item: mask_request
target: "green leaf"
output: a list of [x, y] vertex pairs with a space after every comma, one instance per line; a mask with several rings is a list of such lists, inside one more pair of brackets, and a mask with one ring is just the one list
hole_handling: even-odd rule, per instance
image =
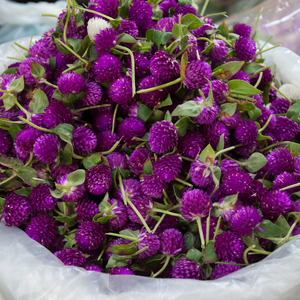
[[84, 22], [82, 15], [82, 12], [79, 10], [80, 11], [76, 12], [75, 19], [75, 24], [78, 26], [83, 26], [85, 25]]
[[257, 140], [260, 140], [258, 141], [263, 140], [267, 140], [265, 139], [273, 140], [272, 137], [264, 135], [263, 135], [260, 133], [259, 132]]
[[56, 216], [54, 217], [57, 221], [65, 223], [65, 222], [68, 223], [69, 227], [71, 227], [75, 225], [76, 224], [75, 219], [76, 219], [78, 215], [76, 214], [74, 214], [70, 216]]
[[152, 114], [153, 113], [152, 109], [151, 109], [145, 105], [143, 104], [139, 104], [137, 118], [143, 121], [144, 122], [146, 122]]
[[116, 254], [112, 254], [112, 255], [109, 260], [106, 266], [106, 268], [123, 267], [127, 267], [128, 265], [127, 260], [117, 260], [115, 259], [119, 256]]
[[245, 64], [243, 71], [244, 72], [249, 75], [253, 73], [254, 73], [262, 68], [258, 63], [254, 62], [249, 62]]
[[16, 194], [21, 195], [28, 197], [31, 193], [32, 191], [32, 187], [26, 187], [28, 188], [23, 188], [15, 191]]
[[4, 208], [6, 199], [1, 197], [0, 198], [0, 216], [2, 214], [3, 208]]
[[101, 155], [99, 153], [95, 153], [88, 157], [84, 158], [82, 162], [83, 162], [84, 167], [87, 169], [89, 169], [100, 164], [101, 160]]
[[219, 184], [221, 176], [221, 171], [219, 167], [210, 168], [212, 169], [212, 175], [214, 183], [217, 186], [219, 186]]
[[172, 105], [172, 101], [170, 95], [171, 94], [168, 94], [166, 99], [158, 106], [158, 108], [162, 108], [163, 107]]
[[252, 85], [245, 81], [241, 80], [232, 80], [228, 82], [228, 86], [230, 91], [230, 93], [247, 96], [252, 95], [260, 94], [263, 92], [253, 87]]
[[134, 254], [138, 249], [136, 245], [130, 244], [126, 244], [122, 245], [115, 245], [108, 248], [108, 251], [119, 255], [127, 255]]
[[186, 70], [188, 63], [188, 53], [186, 52], [184, 52], [181, 58], [180, 72], [180, 76], [185, 79], [186, 78], [185, 76]]
[[300, 144], [292, 142], [290, 142], [284, 147], [289, 150], [290, 150], [294, 157], [295, 156], [297, 155], [300, 154]]
[[172, 31], [172, 35], [175, 40], [180, 39], [181, 37], [180, 31], [179, 24], [175, 23], [173, 26]]
[[13, 68], [9, 68], [3, 72], [3, 74], [7, 74], [8, 75], [17, 73], [18, 69], [19, 68], [14, 67]]
[[204, 24], [204, 22], [198, 18], [198, 17], [193, 14], [187, 14], [183, 16], [181, 21], [183, 25], [186, 25], [188, 29], [189, 30], [193, 30], [198, 28]]
[[199, 158], [200, 158], [200, 161], [204, 163], [209, 161], [210, 162], [214, 162], [215, 158], [215, 152], [209, 143], [202, 151]]
[[202, 109], [198, 102], [193, 100], [191, 100], [179, 105], [178, 105], [172, 113], [172, 116], [181, 116], [196, 117], [200, 115]]
[[181, 40], [179, 44], [179, 48], [180, 50], [185, 49], [183, 48], [187, 45], [188, 39], [188, 35], [185, 35]]
[[37, 178], [37, 174], [36, 170], [30, 167], [26, 166], [27, 167], [23, 166], [25, 167], [15, 167], [14, 169], [16, 173], [24, 182], [25, 183], [29, 185], [34, 187], [38, 184], [36, 180], [32, 179], [35, 178]]
[[254, 233], [259, 236], [266, 239], [274, 237], [281, 237], [284, 235], [285, 231], [273, 223], [269, 220], [264, 220], [263, 222], [258, 225], [258, 227], [265, 231], [260, 231], [257, 229], [254, 230]]
[[275, 225], [287, 232], [290, 230], [290, 226], [287, 221], [283, 215], [280, 215], [277, 219], [275, 223]]
[[70, 103], [73, 103], [82, 98], [85, 96], [85, 92], [83, 91], [80, 92], [76, 94], [72, 94], [72, 93], [68, 95], [68, 99]]
[[[123, 17], [124, 19], [127, 18], [128, 18], [129, 12], [129, 6], [131, 1], [127, 0], [122, 0], [120, 1], [119, 2], [119, 6], [118, 11], [119, 15]], [[110, 22], [112, 22], [111, 20]]]
[[273, 183], [267, 180], [263, 179], [259, 179], [259, 181], [263, 183], [263, 187], [268, 188], [266, 189], [271, 189], [273, 187]]
[[206, 264], [208, 264], [216, 262], [218, 259], [217, 255], [216, 254], [214, 249], [214, 245], [215, 241], [213, 240], [212, 240], [208, 242], [204, 251], [203, 258], [203, 262]]
[[22, 129], [19, 124], [12, 124], [9, 129], [8, 131], [13, 140], [15, 140], [17, 134], [21, 131], [22, 131]]
[[242, 104], [238, 104], [237, 106], [238, 110], [242, 110], [249, 111], [253, 110], [253, 112], [256, 108], [254, 104], [249, 102], [243, 102]]
[[225, 115], [225, 116], [229, 115], [227, 116], [233, 116], [233, 115], [235, 112], [237, 108], [237, 103], [224, 103], [226, 104], [222, 104], [221, 107], [222, 113], [226, 114]]
[[182, 118], [175, 123], [175, 126], [178, 132], [179, 137], [180, 136], [184, 136], [185, 135], [189, 125], [190, 125], [191, 121], [189, 117], [184, 117]]
[[180, 6], [189, 5], [191, 6], [193, 4], [192, 0], [178, 0], [178, 2]]
[[6, 111], [10, 110], [11, 108], [15, 106], [15, 103], [13, 99], [13, 95], [12, 95], [8, 93], [7, 93], [4, 98], [2, 98], [4, 105]]
[[267, 161], [264, 155], [258, 152], [254, 152], [245, 163], [246, 164], [246, 168], [250, 173], [254, 173], [261, 169], [263, 167], [267, 164]]
[[224, 148], [225, 143], [224, 140], [224, 135], [223, 133], [220, 137], [216, 150], [217, 152], [223, 150]]
[[67, 240], [66, 245], [65, 243], [64, 248], [70, 249], [74, 248], [75, 244], [76, 246], [76, 241], [74, 240]]
[[29, 106], [30, 110], [34, 113], [38, 113], [39, 114], [43, 113], [46, 107], [48, 106], [49, 102], [47, 96], [42, 90], [38, 89], [37, 89], [35, 93], [34, 92], [33, 100], [30, 101]]
[[58, 50], [61, 54], [66, 55], [71, 53], [70, 51], [65, 48], [58, 42], [54, 39], [54, 43], [55, 43]]
[[64, 141], [68, 143], [73, 139], [73, 137], [74, 127], [70, 124], [66, 123], [62, 123], [58, 125], [53, 129], [53, 130], [55, 134], [56, 134]]
[[10, 84], [9, 91], [10, 92], [14, 94], [20, 93], [20, 92], [24, 90], [24, 79], [23, 74], [22, 76], [18, 78], [13, 80]]
[[168, 110], [165, 115], [164, 119], [169, 122], [172, 122], [172, 117], [169, 111], [170, 110]]
[[62, 164], [71, 165], [72, 163], [72, 156], [70, 154], [63, 150], [59, 150], [58, 153], [59, 158], [60, 162], [60, 164]]
[[127, 230], [123, 230], [119, 232], [122, 235], [127, 236], [131, 238], [136, 238], [136, 240], [138, 236], [140, 231], [139, 230], [133, 231], [129, 229], [125, 229]]
[[52, 70], [55, 70], [56, 68], [56, 57], [52, 57], [50, 58], [49, 59], [49, 64]]
[[137, 42], [137, 40], [130, 35], [125, 33], [123, 33], [118, 36], [119, 38], [119, 40], [120, 44], [121, 42], [124, 43], [130, 43], [132, 44]]
[[78, 52], [82, 44], [83, 40], [81, 39], [72, 38], [68, 38], [67, 40], [70, 45], [71, 45], [75, 52]]
[[88, 35], [83, 39], [83, 40], [80, 47], [77, 52], [78, 54], [78, 55], [82, 56], [85, 53], [89, 46], [91, 42], [91, 41]]
[[159, 30], [154, 30], [153, 35], [153, 41], [155, 45], [159, 48], [159, 47], [162, 43], [163, 32]]
[[255, 107], [255, 110], [252, 110], [248, 111], [248, 114], [251, 120], [254, 121], [261, 115], [261, 110], [259, 108]]
[[199, 250], [195, 248], [191, 248], [188, 252], [187, 251], [186, 258], [192, 261], [194, 261], [198, 263], [202, 260], [203, 256], [203, 253], [199, 251]]
[[211, 275], [213, 269], [212, 268], [210, 265], [211, 264], [206, 264], [201, 267], [204, 269], [204, 270], [206, 277], [207, 280]]
[[247, 247], [253, 246], [254, 244], [255, 248], [255, 249], [260, 250], [265, 250], [259, 245], [259, 241], [257, 237], [253, 234], [249, 236], [246, 236], [242, 237], [243, 242], [245, 243]]
[[161, 43], [164, 45], [168, 43], [172, 37], [172, 33], [170, 32], [163, 32], [161, 40]]
[[224, 22], [220, 24], [218, 28], [218, 32], [224, 37], [227, 39], [229, 38], [229, 31], [225, 22]]
[[83, 184], [85, 180], [85, 171], [86, 170], [80, 169], [73, 172], [67, 176], [68, 183], [73, 186], [77, 186]]
[[36, 80], [41, 81], [44, 77], [45, 73], [45, 69], [41, 65], [34, 61], [32, 61], [31, 64], [31, 73], [35, 79], [38, 79]]
[[299, 124], [300, 122], [300, 101], [298, 101], [289, 108], [286, 114], [287, 117], [292, 120]]
[[10, 168], [14, 169], [16, 167], [20, 167], [24, 166], [23, 162], [19, 159], [11, 157], [0, 156], [0, 164], [2, 164], [2, 165], [7, 167]]
[[[219, 79], [228, 79], [236, 74], [243, 66], [245, 62], [243, 61], [233, 61], [231, 62], [225, 63], [225, 64], [218, 67], [213, 70], [213, 76], [218, 78]], [[222, 76], [217, 76], [220, 74], [222, 74]]]
[[162, 121], [164, 119], [165, 113], [166, 112], [157, 109], [157, 110], [154, 111], [150, 117], [149, 119], [148, 117], [147, 124], [150, 125], [151, 125], [159, 121]]
[[200, 53], [205, 54], [209, 54], [215, 44], [212, 42]]
[[97, 219], [97, 220], [93, 222], [98, 222], [102, 224], [106, 224], [107, 223], [109, 219], [118, 217], [114, 215], [108, 215], [110, 216], [106, 216], [98, 218]]
[[119, 167], [118, 166], [118, 171], [120, 172], [123, 179], [129, 179], [131, 176], [131, 172], [129, 170], [125, 170]]
[[267, 105], [269, 102], [269, 94], [271, 87], [271, 83], [267, 85], [263, 92], [264, 105]]
[[148, 42], [151, 42], [153, 39], [154, 29], [152, 28], [148, 30], [147, 30], [146, 34], [146, 38]]
[[185, 246], [187, 250], [189, 250], [193, 248], [196, 240], [196, 238], [192, 232], [189, 231], [184, 234], [185, 242]]
[[153, 174], [153, 170], [152, 165], [151, 158], [148, 157], [144, 164], [143, 169], [143, 170], [145, 174]]

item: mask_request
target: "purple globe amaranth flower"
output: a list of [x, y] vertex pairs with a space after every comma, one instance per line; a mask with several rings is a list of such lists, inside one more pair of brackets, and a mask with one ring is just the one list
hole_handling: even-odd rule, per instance
[[[198, 53], [202, 51], [198, 48], [198, 45], [197, 40], [193, 35], [189, 34], [188, 35], [188, 40], [186, 45], [189, 46], [179, 57], [178, 55], [178, 59], [181, 59], [182, 55], [186, 52], [188, 55], [188, 59], [189, 61], [196, 60], [197, 58], [197, 51], [198, 49]], [[175, 49], [174, 54], [176, 54], [180, 51], [178, 46], [178, 48]], [[201, 62], [202, 61], [204, 61], [204, 57], [200, 54], [199, 54]]]
[[[123, 186], [126, 198], [130, 200], [135, 199], [138, 197], [141, 197], [143, 194], [142, 187], [139, 181], [135, 179], [131, 178], [127, 179], [124, 179], [123, 182]], [[121, 190], [120, 185], [118, 187], [118, 191], [115, 195], [118, 199], [123, 200], [123, 198]]]
[[106, 54], [97, 58], [97, 59], [93, 64], [93, 71], [95, 78], [95, 80], [101, 83], [105, 83], [106, 82], [115, 80], [121, 76], [122, 70], [122, 62], [115, 56], [110, 54]]
[[221, 174], [224, 174], [228, 172], [233, 169], [235, 170], [239, 170], [240, 169], [238, 163], [234, 161], [233, 161], [230, 159], [226, 158], [222, 160], [222, 163], [220, 167], [221, 171]]
[[246, 73], [241, 70], [240, 70], [228, 79], [230, 80], [228, 81], [233, 80], [242, 80], [250, 84], [250, 79], [247, 73]]
[[130, 104], [132, 100], [132, 85], [131, 78], [127, 76], [124, 76], [112, 82], [109, 87], [108, 93], [110, 98], [116, 103], [121, 105]]
[[139, 234], [138, 237], [138, 242], [139, 242], [138, 246], [138, 250], [140, 250], [148, 246], [149, 248], [141, 253], [139, 254], [139, 258], [143, 259], [154, 256], [158, 251], [160, 248], [160, 242], [159, 237], [155, 234], [148, 233], [145, 229], [142, 229]]
[[240, 124], [242, 119], [241, 116], [241, 115], [238, 109], [236, 109], [235, 113], [231, 116], [225, 111], [221, 111], [219, 116], [221, 121], [226, 125], [228, 129], [234, 129]]
[[115, 267], [111, 269], [110, 269], [108, 273], [110, 275], [134, 275], [133, 271], [132, 271], [127, 267]]
[[55, 128], [58, 124], [63, 123], [68, 123], [72, 125], [74, 125], [74, 120], [73, 115], [69, 107], [68, 107], [61, 101], [56, 100], [52, 102], [46, 107], [46, 108], [43, 115], [43, 123], [46, 128], [51, 129]]
[[275, 221], [282, 213], [283, 217], [287, 213], [292, 211], [293, 207], [293, 202], [290, 198], [289, 194], [286, 191], [272, 190], [266, 193], [262, 198], [260, 204], [260, 208], [264, 216], [265, 217], [273, 221], [274, 220]]
[[220, 260], [227, 260], [234, 261], [238, 263], [242, 263], [244, 261], [243, 259], [243, 255], [245, 248], [244, 242], [243, 242], [241, 238], [237, 236], [233, 233], [229, 231], [225, 231], [216, 236], [214, 246], [215, 252]]
[[31, 219], [25, 230], [25, 232], [28, 236], [36, 241], [45, 247], [48, 248], [53, 244], [57, 234], [55, 221], [54, 221], [47, 215], [39, 215]]
[[111, 48], [115, 47], [117, 44], [117, 35], [114, 29], [112, 28], [106, 28], [101, 30], [100, 31], [100, 32], [94, 36], [95, 40], [93, 41], [95, 45], [95, 50], [96, 54], [100, 56], [102, 55], [109, 54], [111, 50]]
[[239, 193], [240, 196], [245, 196], [249, 194], [251, 186], [252, 181], [252, 177], [246, 172], [241, 170], [236, 170], [232, 169], [223, 175], [223, 177], [222, 184], [224, 189], [224, 193], [227, 195], [231, 195]]
[[80, 223], [87, 221], [92, 221], [93, 217], [97, 214], [99, 213], [98, 205], [92, 201], [92, 200], [85, 196], [77, 200], [75, 207], [75, 212], [77, 215], [76, 221]]
[[215, 120], [213, 123], [205, 125], [202, 129], [203, 134], [206, 138], [207, 141], [215, 150], [219, 142], [221, 136], [224, 134], [224, 136], [225, 148], [230, 146], [230, 135], [228, 130], [224, 123]]
[[86, 171], [86, 177], [85, 184], [86, 188], [91, 194], [95, 195], [99, 195], [103, 194], [108, 191], [112, 184], [112, 177], [110, 169], [105, 163], [102, 163], [98, 165], [93, 167]]
[[96, 131], [100, 132], [101, 131], [111, 130], [113, 121], [113, 112], [111, 111], [107, 111], [99, 113], [94, 117], [93, 123], [93, 127]]
[[62, 164], [58, 166], [55, 165], [57, 164], [52, 164], [50, 174], [51, 178], [56, 180], [59, 177], [63, 176], [63, 175], [71, 173], [78, 169], [78, 164], [75, 162], [74, 162], [70, 165], [68, 165]]
[[[273, 188], [276, 189], [280, 189], [296, 184], [300, 182], [300, 175], [297, 175], [293, 173], [291, 173], [285, 172], [277, 176], [273, 182]], [[300, 186], [295, 186], [297, 187], [287, 189], [286, 192], [290, 194], [298, 192], [300, 190]]]
[[275, 129], [273, 130], [273, 134], [274, 134], [276, 138], [279, 142], [284, 141], [291, 141], [299, 132], [299, 128], [296, 122], [286, 117], [282, 116], [279, 116], [278, 115]]
[[[236, 271], [242, 268], [241, 266], [235, 265], [217, 264], [213, 270], [210, 277], [211, 280], [215, 280], [219, 278], [223, 277]], [[228, 263], [236, 263], [233, 261], [225, 261]]]
[[190, 172], [191, 181], [197, 186], [201, 188], [206, 188], [213, 184], [213, 180], [211, 171], [206, 163], [204, 163], [198, 158], [193, 161], [191, 165]]
[[[140, 79], [145, 77], [149, 75], [150, 73], [150, 62], [148, 58], [143, 54], [139, 52], [133, 52], [134, 59], [135, 63], [135, 72], [136, 78]], [[128, 60], [127, 58], [126, 63], [127, 68], [131, 68], [131, 58], [130, 60], [128, 56]]]
[[140, 142], [133, 140], [133, 138], [134, 137], [142, 138], [146, 133], [146, 128], [144, 122], [139, 119], [135, 117], [128, 117], [130, 118], [126, 118], [119, 124], [118, 131], [119, 136], [123, 136], [123, 140], [128, 144], [126, 145], [136, 145]]
[[229, 222], [233, 214], [236, 210], [242, 206], [242, 202], [238, 199], [237, 201], [230, 201], [232, 202], [225, 201], [226, 197], [222, 197], [217, 204], [215, 201], [214, 206], [216, 206], [222, 218], [225, 222]]
[[276, 125], [277, 122], [276, 117], [269, 109], [262, 105], [257, 103], [256, 106], [258, 108], [261, 110], [261, 115], [257, 118], [257, 122], [259, 123], [262, 128], [268, 120], [271, 115], [271, 119], [268, 124], [266, 128], [266, 130], [270, 130], [270, 131], [275, 129]]
[[166, 230], [160, 235], [161, 241], [161, 246], [160, 251], [161, 253], [166, 255], [175, 256], [185, 250], [184, 239], [183, 235], [180, 231], [176, 229], [171, 228]]
[[211, 106], [205, 103], [205, 102], [202, 97], [197, 97], [193, 99], [193, 100], [199, 103], [199, 106], [202, 107], [200, 115], [196, 117], [193, 117], [193, 120], [200, 124], [209, 124], [214, 121], [217, 117], [219, 113], [220, 109], [218, 105], [217, 105], [215, 101], [213, 101], [213, 105]]
[[108, 219], [107, 223], [106, 224], [107, 228], [111, 231], [115, 231], [122, 230], [127, 222], [128, 220], [128, 216], [127, 209], [123, 202], [117, 199], [109, 199], [108, 202], [111, 205], [116, 204], [112, 210], [111, 210], [108, 215], [105, 209], [102, 216], [116, 216], [113, 218]]
[[[112, 18], [116, 18], [118, 15], [118, 8], [119, 4], [118, 0], [101, 1], [97, 0], [92, 0], [90, 1], [89, 2], [89, 9], [91, 9], [108, 16]], [[96, 15], [94, 16], [98, 17], [100, 16]], [[93, 5], [93, 3], [95, 4], [97, 5]]]
[[135, 22], [138, 27], [140, 31], [142, 31], [148, 27], [152, 20], [151, 19], [153, 13], [151, 5], [144, 1], [138, 0], [133, 2], [129, 9], [129, 19]]
[[83, 107], [90, 106], [94, 106], [100, 103], [103, 93], [100, 85], [95, 82], [87, 82], [84, 87], [83, 91], [85, 92], [85, 96], [78, 101]]
[[160, 50], [154, 54], [150, 61], [150, 70], [152, 75], [156, 78], [161, 79], [165, 82], [167, 82], [175, 79], [179, 77], [180, 71], [180, 65], [176, 58], [171, 56], [167, 53], [164, 51]]
[[179, 137], [178, 148], [179, 153], [184, 156], [190, 158], [194, 159], [198, 153], [202, 153], [200, 152], [205, 148], [206, 144], [205, 139], [198, 131], [189, 131], [183, 136]]
[[220, 62], [222, 62], [227, 56], [227, 47], [224, 41], [222, 40], [216, 40], [216, 38], [213, 42], [214, 45], [213, 46], [210, 51], [207, 55], [211, 60], [213, 64]]
[[271, 175], [275, 176], [279, 175], [284, 172], [293, 172], [294, 170], [294, 157], [291, 152], [291, 151], [287, 149], [282, 148], [280, 149], [276, 149], [268, 154], [266, 158], [268, 162], [267, 165], [268, 171]]
[[125, 19], [123, 19], [119, 25], [117, 29], [119, 35], [123, 33], [129, 34], [131, 36], [136, 39], [138, 36], [138, 32], [139, 34], [138, 28], [134, 21], [129, 20]]
[[[132, 203], [136, 208], [139, 212], [146, 222], [147, 224], [151, 224], [152, 219], [147, 213], [147, 211], [151, 211], [152, 210], [154, 206], [154, 202], [152, 201], [151, 197], [147, 196], [138, 196], [137, 198], [131, 199]], [[128, 207], [128, 215], [131, 221], [135, 223], [143, 225], [140, 219], [134, 210], [129, 206]]]
[[83, 253], [79, 250], [75, 248], [70, 249], [66, 248], [65, 248], [60, 251], [55, 252], [54, 255], [58, 257], [65, 265], [81, 267], [84, 268], [86, 264], [86, 259]]
[[235, 129], [235, 137], [238, 142], [243, 144], [244, 145], [248, 145], [253, 144], [254, 140], [255, 142], [258, 136], [258, 130], [256, 125], [255, 122], [254, 122], [250, 120], [243, 120]]
[[68, 73], [62, 74], [59, 78], [58, 77], [57, 84], [59, 91], [65, 94], [76, 94], [80, 92], [84, 89], [85, 81], [83, 77], [79, 74], [70, 72], [66, 72]]
[[165, 121], [157, 122], [150, 128], [149, 134], [148, 141], [151, 150], [157, 153], [162, 154], [172, 150], [177, 144], [178, 142], [178, 132], [174, 124], [168, 121], [163, 120]]
[[191, 61], [187, 66], [185, 76], [184, 85], [189, 89], [193, 90], [197, 89], [201, 89], [204, 85], [211, 77], [212, 73], [211, 66], [207, 63], [203, 61], [195, 60], [196, 61]]
[[158, 177], [150, 174], [145, 174], [147, 175], [143, 175], [140, 180], [143, 191], [145, 194], [151, 197], [157, 198], [161, 198], [163, 195], [163, 190], [167, 187], [165, 182], [161, 181]]
[[88, 221], [86, 222], [82, 222], [82, 224], [78, 226], [78, 229], [76, 230], [75, 237], [77, 244], [79, 248], [85, 251], [90, 251], [98, 249], [101, 245], [105, 237], [105, 229], [103, 225], [98, 222], [92, 222]]
[[176, 22], [176, 18], [172, 17], [165, 17], [155, 23], [154, 30], [159, 30], [163, 32], [172, 32], [172, 29], [174, 25]]
[[[21, 77], [23, 74], [24, 78], [25, 84], [29, 85], [33, 85], [39, 82], [38, 81], [38, 80], [34, 78], [31, 72], [31, 62], [33, 62], [37, 63], [43, 67], [45, 67], [45, 66], [41, 61], [41, 60], [34, 58], [25, 58], [21, 63], [18, 69], [18, 73], [19, 73]], [[47, 79], [47, 71], [46, 74], [44, 76], [45, 79]]]
[[233, 33], [237, 34], [241, 36], [247, 36], [249, 37], [251, 33], [252, 29], [252, 27], [246, 24], [242, 23], [238, 23], [233, 26]]
[[110, 168], [112, 169], [116, 168], [120, 168], [124, 170], [126, 170], [129, 168], [128, 163], [128, 159], [126, 156], [126, 155], [116, 152], [112, 152], [106, 156], [106, 158], [109, 163]]
[[294, 162], [294, 170], [295, 174], [300, 175], [300, 156], [298, 153], [297, 155]]
[[[217, 80], [213, 80], [210, 82], [212, 87], [213, 97], [217, 104], [221, 104], [225, 102], [226, 101], [226, 97], [229, 96], [230, 92], [228, 86], [225, 82]], [[210, 86], [208, 82], [206, 82], [202, 88], [202, 91], [205, 96], [208, 97], [210, 88]]]
[[182, 6], [177, 6], [174, 12], [174, 14], [175, 16], [181, 14], [183, 16], [187, 14], [192, 14], [197, 15], [197, 12], [195, 8], [189, 5], [184, 5]]
[[179, 175], [182, 165], [182, 161], [179, 155], [177, 154], [175, 155], [166, 156], [156, 159], [158, 160], [153, 163], [153, 172], [155, 176], [156, 176], [162, 181], [166, 182], [170, 182], [175, 179]]
[[97, 144], [97, 140], [96, 136], [92, 130], [83, 126], [77, 126], [74, 131], [73, 134], [73, 138], [72, 143], [74, 150], [75, 153], [79, 155], [87, 155], [92, 152], [95, 148]]
[[[10, 149], [12, 145], [11, 137], [10, 136], [8, 132], [9, 131], [3, 130], [5, 129], [0, 128], [0, 154], [3, 155], [7, 153]], [[22, 130], [17, 136], [23, 131], [25, 130]]]
[[229, 222], [230, 227], [231, 225], [231, 230], [239, 236], [247, 236], [251, 234], [255, 228], [257, 228], [261, 221], [261, 216], [259, 212], [256, 208], [248, 206], [242, 206], [235, 211], [231, 218]]
[[32, 188], [32, 191], [28, 198], [29, 201], [34, 215], [36, 215], [40, 213], [46, 213], [47, 211], [51, 211], [55, 207], [57, 200], [57, 199], [52, 196], [50, 192], [51, 188], [49, 184], [43, 183], [41, 183], [35, 187]]
[[270, 107], [270, 111], [274, 114], [286, 114], [286, 113], [290, 107], [293, 103], [284, 98], [277, 98], [271, 103]]
[[50, 164], [55, 162], [56, 159], [58, 155], [58, 151], [60, 147], [60, 144], [57, 136], [52, 134], [44, 134], [37, 138], [37, 139], [35, 143], [34, 144], [33, 149], [34, 153], [41, 162]]
[[239, 59], [247, 62], [251, 60], [254, 56], [256, 52], [256, 46], [255, 42], [252, 38], [245, 36], [241, 36], [236, 40], [235, 44], [234, 48], [235, 48], [237, 56]]
[[201, 266], [198, 265], [195, 261], [191, 261], [184, 257], [181, 258], [176, 262], [172, 269], [171, 273], [171, 277], [174, 278], [190, 279], [203, 280], [205, 272], [204, 271]]
[[[259, 84], [258, 83], [257, 89], [261, 90], [262, 91], [266, 88], [268, 84], [270, 84], [273, 80], [273, 76], [270, 68], [263, 70], [262, 73], [263, 74]], [[250, 82], [252, 85], [256, 85], [256, 83], [260, 75], [261, 74], [258, 74], [251, 78]], [[261, 67], [263, 67], [262, 64]], [[252, 75], [255, 73], [251, 74]]]
[[85, 268], [85, 270], [90, 271], [103, 272], [102, 268], [96, 265], [92, 264], [88, 265], [86, 265]]
[[202, 190], [195, 189], [185, 193], [182, 199], [180, 210], [181, 213], [183, 218], [190, 221], [193, 221], [199, 218], [207, 217], [212, 207], [211, 199], [210, 199], [209, 195], [203, 192]]
[[28, 200], [27, 197], [15, 194], [16, 193], [11, 193], [7, 195], [1, 218], [3, 218], [4, 222], [6, 226], [19, 226], [23, 223], [27, 222], [31, 208]]
[[245, 205], [252, 205], [256, 202], [261, 202], [262, 197], [268, 192], [268, 189], [263, 186], [263, 183], [258, 180], [254, 179], [251, 185], [251, 190], [250, 195], [243, 199], [242, 200]]
[[[148, 105], [154, 107], [158, 106], [165, 98], [167, 93], [166, 89], [160, 89], [151, 92], [145, 93], [140, 94], [140, 98], [144, 104], [145, 103], [148, 107]], [[141, 81], [140, 86], [140, 90], [142, 90], [158, 86], [161, 84], [160, 79], [158, 82], [158, 79], [153, 76], [147, 76]]]
[[131, 103], [128, 108], [127, 111], [128, 116], [130, 117], [134, 116], [132, 117], [137, 117], [138, 115], [138, 109], [140, 105], [141, 104], [137, 103], [133, 102], [135, 103]]
[[178, 2], [177, 4], [176, 0], [164, 0], [163, 2], [159, 3], [158, 8], [163, 11], [163, 16], [164, 18], [169, 16], [170, 9], [173, 8], [174, 10], [174, 12], [177, 7], [178, 7]]
[[152, 153], [150, 150], [145, 147], [141, 148], [139, 148], [135, 150], [134, 150], [129, 159], [129, 167], [131, 172], [137, 176], [141, 175], [144, 173], [143, 168], [145, 163], [147, 159], [151, 159]]

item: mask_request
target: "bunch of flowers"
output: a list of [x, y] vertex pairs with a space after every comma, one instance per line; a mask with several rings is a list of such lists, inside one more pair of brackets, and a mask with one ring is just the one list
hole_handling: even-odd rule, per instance
[[6, 226], [17, 226], [56, 255], [63, 263], [113, 275], [119, 274], [214, 280], [262, 259], [299, 233], [300, 207], [298, 202], [300, 193], [299, 106], [281, 92], [270, 67], [265, 65], [262, 54], [265, 50], [256, 43], [255, 28], [239, 23], [229, 30], [224, 22], [216, 27], [210, 17], [188, 2], [171, 0], [155, 1], [132, 0], [119, 7], [119, 0], [90, 0], [88, 7], [79, 6], [73, 1], [67, 2], [67, 8], [58, 16], [57, 27], [48, 31], [30, 48], [22, 59], [10, 66], [0, 77], [0, 154], [0, 215]]

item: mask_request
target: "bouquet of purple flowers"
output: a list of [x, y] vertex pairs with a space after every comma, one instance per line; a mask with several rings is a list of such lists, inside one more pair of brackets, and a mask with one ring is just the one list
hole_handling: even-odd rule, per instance
[[205, 15], [205, 5], [199, 13], [191, 0], [144, 1], [140, 0], [91, 0], [88, 7], [78, 6], [75, 1], [68, 1], [66, 9], [58, 17], [57, 26], [44, 33], [41, 39], [27, 49], [27, 54], [10, 66], [0, 77], [0, 215], [6, 226], [16, 226], [56, 255], [64, 264], [113, 275], [137, 275], [166, 278], [186, 278], [200, 280], [214, 280], [263, 259], [300, 233], [300, 188], [299, 103], [281, 91], [271, 66], [265, 66], [262, 54], [267, 50], [258, 43], [258, 31], [245, 24], [236, 24], [231, 30], [223, 23], [217, 27], [209, 15]]

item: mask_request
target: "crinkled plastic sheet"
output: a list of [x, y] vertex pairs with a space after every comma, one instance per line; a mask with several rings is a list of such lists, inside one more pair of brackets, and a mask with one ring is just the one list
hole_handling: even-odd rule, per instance
[[[0, 300], [40, 300], [44, 299], [55, 300], [145, 300], [210, 300], [215, 299], [219, 300], [264, 299], [270, 300], [277, 299], [298, 300], [300, 292], [300, 236], [278, 249], [261, 262], [247, 267], [215, 281], [200, 281], [184, 279], [158, 279], [136, 276], [113, 276], [85, 270], [81, 268], [66, 266], [48, 250], [27, 236], [24, 232], [17, 228], [6, 227], [3, 222], [0, 222]], [[264, 54], [268, 64], [276, 63], [282, 82], [299, 84], [300, 72], [300, 57], [286, 48], [277, 48]], [[10, 55], [7, 51], [12, 51], [8, 44], [0, 45], [0, 75], [8, 64], [6, 57]], [[23, 45], [29, 44], [29, 37], [18, 41]]]

